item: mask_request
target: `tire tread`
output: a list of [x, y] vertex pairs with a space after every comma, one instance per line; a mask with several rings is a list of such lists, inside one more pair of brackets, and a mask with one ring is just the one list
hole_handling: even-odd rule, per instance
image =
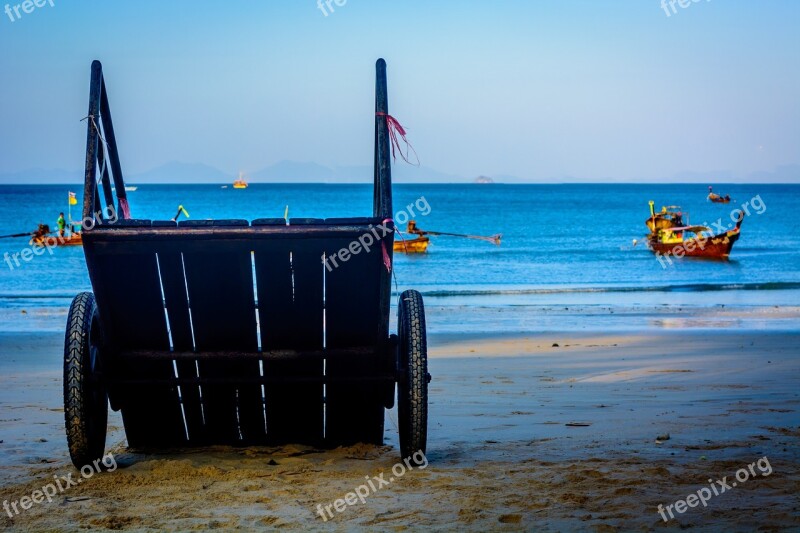
[[398, 411], [401, 454], [404, 459], [410, 457], [416, 452], [426, 453], [428, 406], [428, 383], [426, 327], [423, 300], [419, 291], [407, 290], [400, 295], [398, 309], [399, 357], [399, 366], [404, 375], [398, 387]]
[[[91, 384], [90, 337], [92, 325], [97, 313], [93, 293], [83, 292], [74, 298], [69, 310], [65, 335], [64, 362], [64, 401], [65, 427], [70, 456], [74, 465], [79, 468], [101, 457], [104, 452], [107, 421], [107, 408], [94, 413], [89, 396]], [[93, 418], [94, 426], [90, 429], [89, 418]]]

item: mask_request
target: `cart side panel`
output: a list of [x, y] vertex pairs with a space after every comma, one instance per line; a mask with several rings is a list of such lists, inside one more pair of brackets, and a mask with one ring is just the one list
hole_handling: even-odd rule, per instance
[[[129, 396], [157, 398], [157, 391], [171, 391], [178, 416], [177, 386], [168, 382], [175, 375], [166, 328], [165, 305], [174, 349], [181, 352], [249, 352], [255, 357], [186, 358], [185, 354], [175, 362], [179, 378], [201, 378], [202, 384], [183, 384], [180, 389], [186, 424], [181, 419], [155, 428], [150, 417], [163, 415], [163, 404], [149, 402], [131, 436], [153, 435], [153, 446], [167, 446], [188, 436], [190, 445], [295, 442], [332, 445], [382, 441], [386, 384], [370, 381], [373, 376], [387, 373], [387, 334], [380, 299], [382, 276], [386, 273], [380, 242], [342, 262], [340, 253], [378, 224], [375, 219], [296, 221], [286, 228], [234, 226], [229, 229], [209, 226], [210, 221], [197, 228], [124, 228], [96, 230], [87, 240], [87, 258], [94, 247], [131, 269], [130, 275], [149, 278], [152, 290], [126, 283], [127, 297], [140, 307], [150, 300], [150, 310], [134, 309], [136, 316], [159, 316], [164, 322], [160, 343], [124, 347], [130, 351], [152, 352], [141, 356], [131, 353], [128, 371], [139, 378]], [[317, 355], [295, 360], [280, 358], [259, 359], [259, 346], [268, 351], [345, 350], [324, 360]], [[262, 372], [269, 378], [301, 378], [301, 382], [260, 384], [257, 380]], [[323, 377], [323, 369], [335, 381], [325, 386], [309, 380]], [[143, 256], [150, 264], [149, 269], [131, 259]], [[121, 267], [106, 265], [104, 272], [125, 272]], [[340, 260], [322, 263], [323, 252]], [[130, 407], [123, 416], [139, 412]], [[145, 344], [151, 339], [136, 336]], [[171, 431], [175, 438], [162, 438]], [[261, 326], [260, 337], [255, 314]]]
[[[120, 360], [113, 355], [124, 350], [148, 349], [169, 351], [169, 341], [155, 253], [126, 254], [124, 250], [125, 244], [120, 242], [103, 248], [102, 253], [96, 253], [91, 242], [85, 242], [85, 252], [103, 329], [109, 348], [109, 372], [133, 379], [167, 379], [174, 375], [172, 360], [135, 362]], [[129, 444], [134, 447], [146, 447], [156, 445], [180, 445], [185, 443], [185, 433], [178, 395], [177, 388], [160, 385], [127, 386], [119, 386], [113, 393], [115, 405], [120, 406]]]
[[[376, 354], [368, 356], [337, 356], [326, 361], [326, 375], [334, 377], [338, 376], [361, 377], [380, 373], [383, 361], [379, 355], [386, 339], [379, 336], [381, 319], [380, 298], [381, 271], [384, 267], [381, 244], [375, 244], [368, 253], [362, 249], [358, 254], [350, 254], [346, 261], [342, 261], [341, 250], [348, 250], [360, 235], [354, 235], [353, 240], [336, 239], [326, 242], [326, 254], [329, 258], [325, 271], [326, 346], [331, 349], [358, 347], [373, 348]], [[384, 409], [380, 386], [374, 383], [358, 383], [342, 384], [330, 383], [326, 391], [326, 440], [330, 445], [349, 444], [360, 442], [383, 444]]]
[[[323, 303], [322, 242], [308, 239], [259, 241], [255, 246], [255, 260], [262, 345], [264, 350], [296, 349], [319, 350], [323, 349]], [[295, 442], [316, 445], [322, 444], [324, 425], [323, 384], [317, 383], [270, 383], [265, 386], [265, 396], [268, 438], [271, 443]], [[264, 374], [271, 377], [299, 377], [310, 378], [323, 376], [323, 359], [291, 360], [272, 360], [264, 362]]]
[[[196, 243], [183, 256], [195, 343], [197, 351], [235, 350], [253, 352], [258, 351], [258, 339], [256, 323], [251, 251], [247, 243], [241, 243], [233, 250], [223, 250], [217, 243]], [[201, 386], [206, 430], [215, 443], [243, 443], [262, 442], [266, 439], [261, 388], [256, 384]], [[200, 377], [251, 378], [261, 375], [258, 360], [226, 361], [203, 360], [198, 363]]]

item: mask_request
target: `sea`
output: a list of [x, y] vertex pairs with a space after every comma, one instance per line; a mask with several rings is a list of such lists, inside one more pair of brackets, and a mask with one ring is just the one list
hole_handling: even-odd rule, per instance
[[[709, 203], [706, 184], [396, 184], [393, 189], [395, 218], [401, 230], [409, 218], [424, 230], [486, 236], [502, 234], [501, 244], [457, 237], [433, 236], [427, 254], [395, 256], [393, 288], [396, 294], [410, 287], [423, 293], [430, 331], [445, 334], [478, 334], [580, 330], [595, 331], [680, 328], [796, 329], [800, 290], [800, 227], [793, 218], [800, 210], [800, 185], [752, 184], [715, 185], [715, 191], [732, 196], [731, 204]], [[171, 219], [182, 204], [192, 220], [201, 219], [283, 217], [288, 206], [289, 218], [370, 216], [372, 207], [372, 184], [255, 184], [243, 190], [221, 185], [142, 185], [128, 194], [133, 218]], [[69, 303], [78, 292], [91, 290], [82, 247], [63, 247], [16, 264], [12, 257], [29, 246], [26, 238], [1, 238], [0, 243], [0, 331], [62, 331]], [[741, 237], [728, 260], [687, 258], [659, 261], [644, 245], [650, 200], [656, 207], [680, 205], [686, 222], [720, 228], [732, 227], [738, 208], [746, 212]], [[40, 222], [55, 228], [59, 211], [80, 220], [79, 206], [68, 207], [69, 192], [82, 196], [81, 185], [0, 185], [1, 235], [33, 231]]]

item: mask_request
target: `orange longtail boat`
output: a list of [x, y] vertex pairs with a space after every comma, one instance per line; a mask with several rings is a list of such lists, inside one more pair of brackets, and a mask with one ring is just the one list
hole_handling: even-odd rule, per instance
[[740, 236], [740, 229], [745, 215], [741, 212], [734, 227], [722, 233], [712, 235], [710, 228], [703, 226], [690, 226], [680, 225], [669, 227], [657, 227], [653, 230], [651, 221], [653, 221], [653, 202], [650, 202], [651, 212], [651, 219], [648, 219], [647, 224], [651, 231], [647, 238], [647, 244], [650, 250], [658, 255], [672, 255], [678, 257], [685, 257], [727, 258], [730, 254], [733, 246]]
[[32, 235], [29, 244], [37, 246], [47, 246], [51, 247], [58, 246], [79, 246], [83, 244], [82, 240], [82, 236], [80, 232], [67, 232], [62, 236], [56, 234], [52, 234], [48, 225], [44, 224], [40, 224], [38, 228]]
[[415, 238], [399, 239], [395, 240], [393, 244], [393, 251], [401, 253], [426, 253], [430, 240], [428, 237], [420, 236]]
[[709, 186], [708, 200], [714, 203], [730, 203], [731, 199], [729, 195], [722, 196], [713, 192], [713, 187]]
[[405, 233], [407, 235], [417, 235], [413, 238], [402, 238], [394, 240], [393, 251], [401, 253], [426, 253], [430, 240], [426, 235], [460, 237], [485, 241], [490, 242], [496, 245], [500, 245], [502, 234], [497, 234], [490, 236], [484, 236], [461, 234], [432, 231], [423, 230], [417, 227], [415, 220], [409, 220], [407, 226]]

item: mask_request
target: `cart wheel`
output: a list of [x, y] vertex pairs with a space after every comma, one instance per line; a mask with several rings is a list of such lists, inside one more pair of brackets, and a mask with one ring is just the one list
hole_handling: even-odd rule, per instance
[[74, 465], [79, 468], [101, 458], [104, 454], [107, 426], [108, 393], [105, 386], [99, 378], [101, 334], [93, 293], [85, 292], [75, 297], [69, 309], [64, 350], [64, 399], [66, 432], [70, 455]]
[[400, 375], [398, 382], [398, 410], [400, 445], [402, 458], [408, 458], [417, 452], [425, 453], [427, 436], [428, 391], [426, 328], [422, 296], [417, 291], [407, 290], [400, 295], [398, 309], [398, 367]]

